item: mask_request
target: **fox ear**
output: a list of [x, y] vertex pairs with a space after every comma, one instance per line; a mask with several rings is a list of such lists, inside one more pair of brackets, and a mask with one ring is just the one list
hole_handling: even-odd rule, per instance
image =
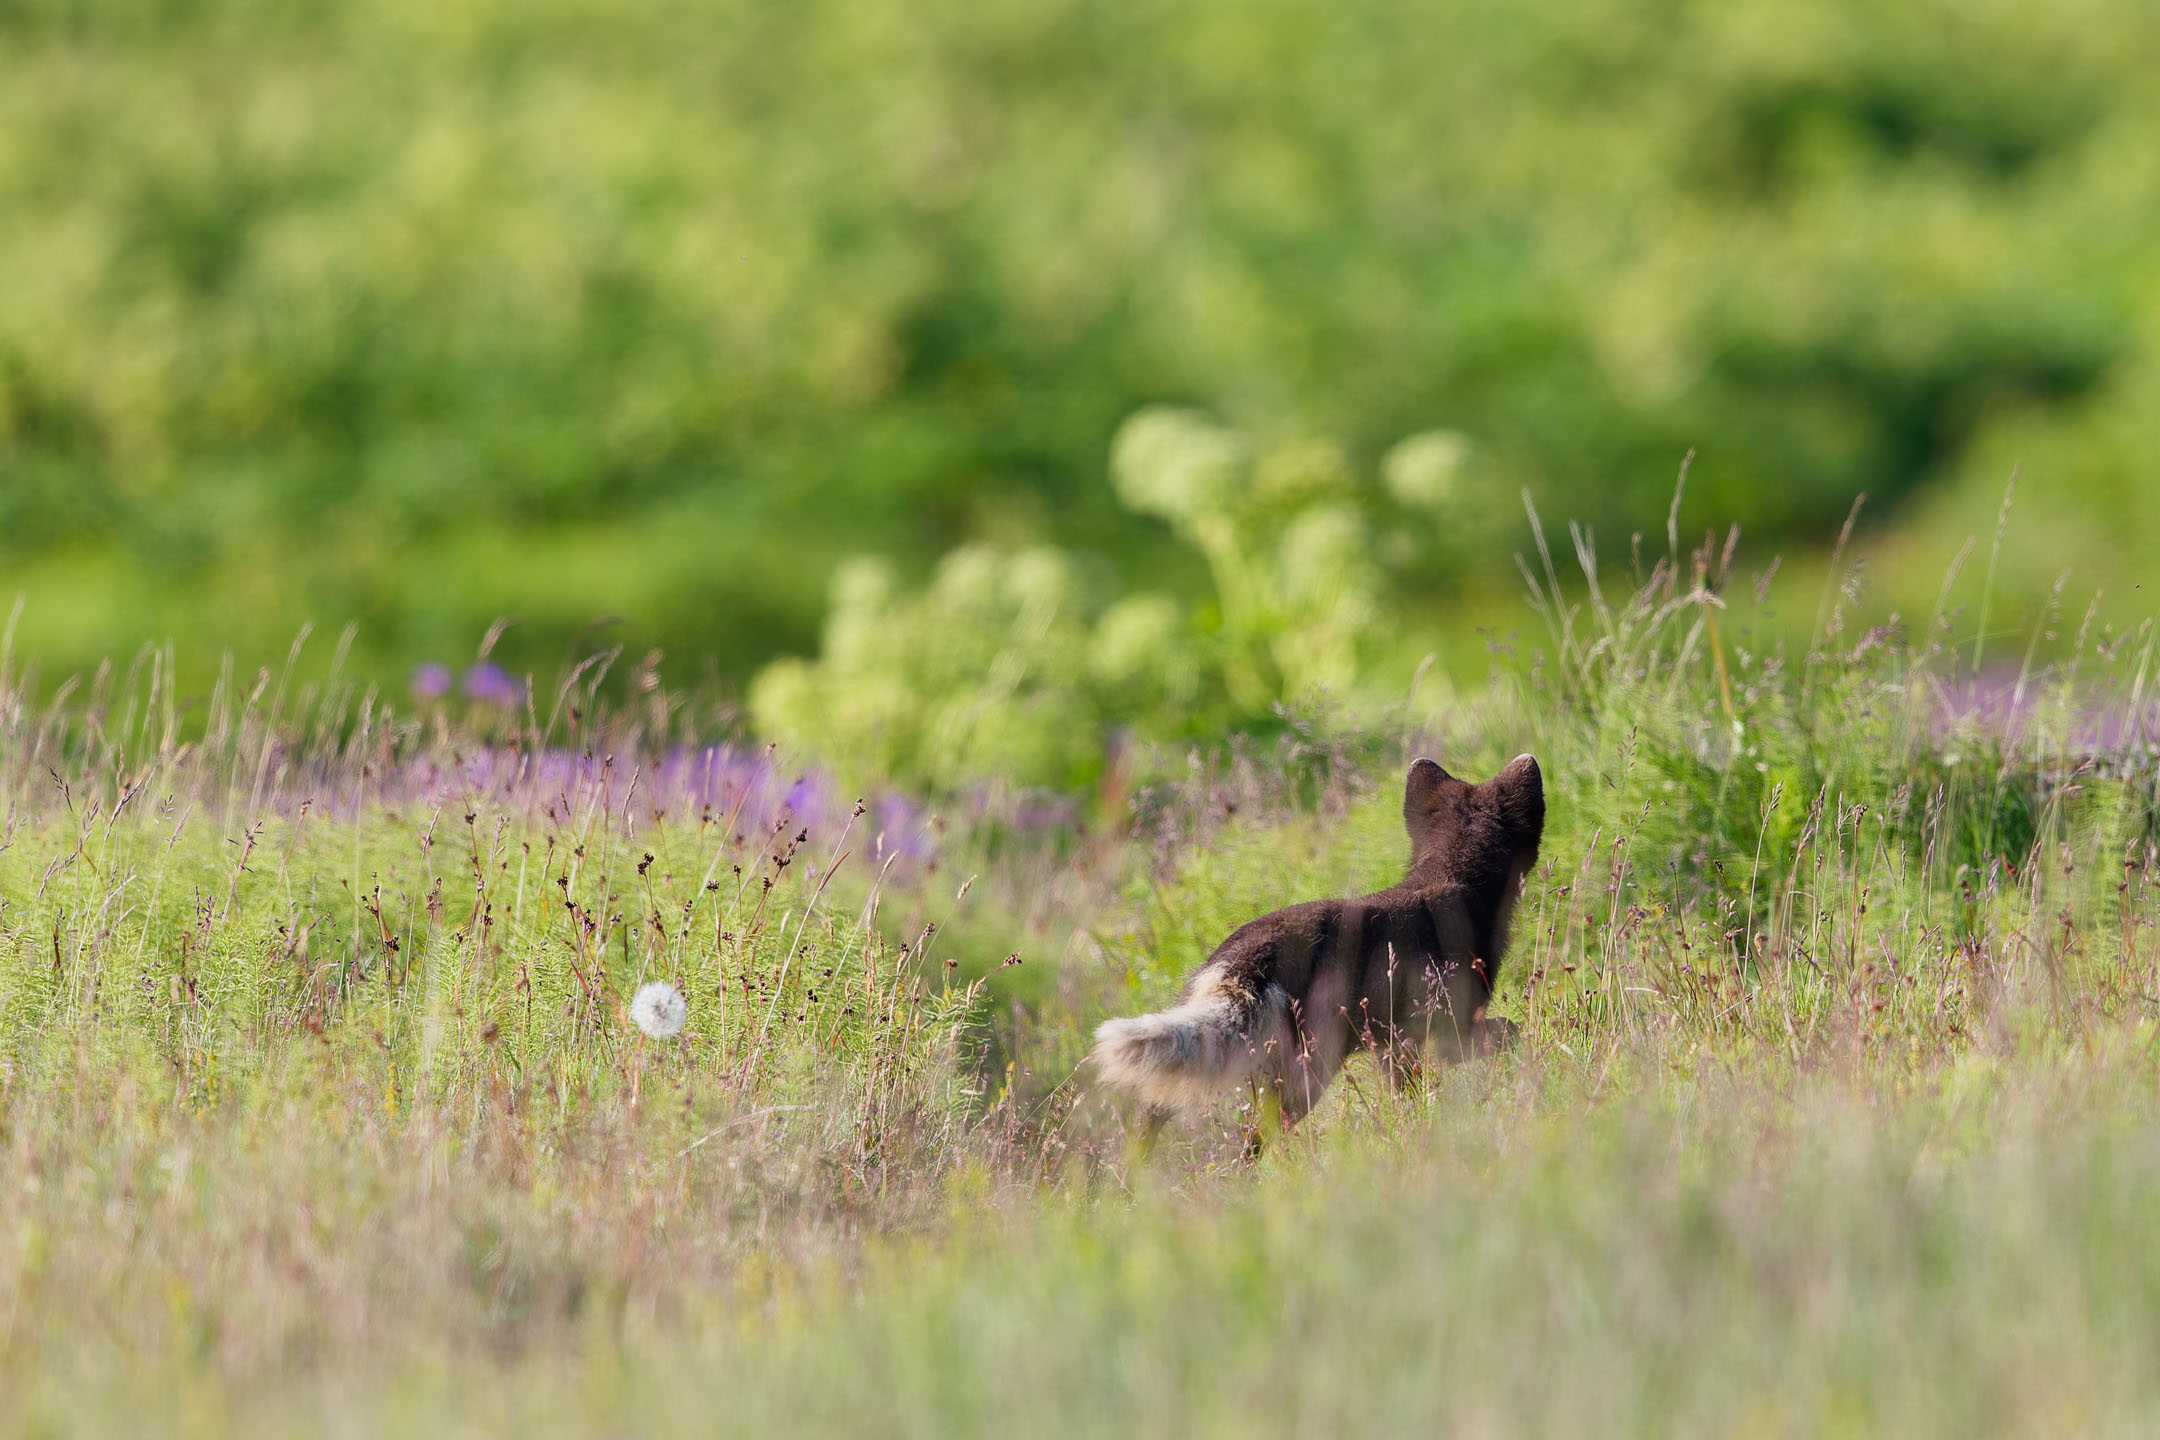
[[1428, 758], [1418, 758], [1410, 766], [1406, 782], [1405, 801], [1409, 804], [1434, 794], [1448, 777], [1447, 773], [1441, 765]]
[[1541, 820], [1544, 807], [1544, 786], [1541, 768], [1533, 755], [1523, 754], [1510, 763], [1492, 783], [1494, 788], [1526, 812], [1534, 812]]

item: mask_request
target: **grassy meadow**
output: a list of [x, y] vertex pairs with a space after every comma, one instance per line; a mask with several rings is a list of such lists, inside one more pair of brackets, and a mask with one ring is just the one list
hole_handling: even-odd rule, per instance
[[[2146, 734], [2155, 634], [2050, 614], [2013, 642], [1963, 612], [1861, 632], [1844, 589], [1797, 595], [1709, 548], [1636, 574], [1539, 581], [1523, 653], [1438, 709], [1292, 717], [1275, 736], [1219, 750], [1138, 755], [1084, 802], [981, 786], [930, 810], [791, 770], [769, 752], [708, 748], [663, 692], [610, 708], [589, 672], [520, 706], [403, 712], [362, 686], [239, 675], [191, 706], [161, 651], [52, 701], [0, 671], [0, 1420], [11, 1433], [1139, 1433], [2144, 1434], [2160, 1415], [2160, 896], [2153, 884], [2157, 770]], [[1421, 752], [1477, 777], [1524, 748], [1543, 759], [1552, 817], [1496, 1003], [1522, 1027], [1514, 1050], [1394, 1090], [1356, 1061], [1305, 1126], [1244, 1159], [1251, 1108], [1237, 1096], [1148, 1149], [1078, 1065], [1093, 1023], [1158, 1002], [1231, 926], [1272, 905], [1397, 879], [1401, 764]], [[663, 978], [689, 1000], [681, 1034], [650, 1039], [626, 1018], [633, 991]], [[1783, 608], [1817, 616], [1811, 646], [1783, 648]]]
[[[2160, 12], [2140, 0], [1690, 0], [1092, 6], [1065, 0], [187, 0], [0, 0], [0, 996], [0, 1434], [2154, 1434], [2160, 1412], [2160, 753], [2153, 742], [2160, 450]], [[1359, 1060], [1293, 1134], [1240, 1095], [1152, 1141], [1083, 1064], [1099, 1021], [1161, 1005], [1224, 934], [1269, 908], [1397, 880], [1403, 767], [1425, 753], [1476, 779], [1527, 749], [1543, 760], [1552, 818], [1495, 1000], [1520, 1037], [1507, 1053], [1395, 1084]]]

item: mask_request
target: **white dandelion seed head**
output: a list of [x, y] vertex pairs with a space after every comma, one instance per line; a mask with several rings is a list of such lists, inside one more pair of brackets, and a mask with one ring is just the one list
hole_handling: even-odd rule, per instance
[[688, 1005], [686, 997], [671, 983], [660, 981], [646, 984], [637, 991], [630, 1004], [629, 1013], [632, 1022], [647, 1036], [657, 1039], [671, 1038], [681, 1031], [687, 1019]]

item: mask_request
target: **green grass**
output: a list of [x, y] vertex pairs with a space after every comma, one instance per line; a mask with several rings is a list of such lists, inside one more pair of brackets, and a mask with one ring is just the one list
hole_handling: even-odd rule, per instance
[[[2151, 884], [2155, 765], [2142, 740], [2079, 741], [2092, 707], [2135, 715], [2149, 682], [2150, 634], [2089, 633], [2012, 726], [1956, 718], [1955, 646], [1838, 640], [1813, 657], [1754, 653], [1744, 598], [1710, 631], [1700, 599], [1659, 577], [1630, 600], [1556, 616], [1553, 649], [1413, 736], [1382, 716], [1315, 753], [1220, 757], [1148, 773], [1116, 824], [1032, 831], [990, 802], [953, 809], [940, 864], [869, 865], [871, 818], [834, 813], [779, 866], [795, 827], [648, 809], [624, 785], [666, 742], [619, 715], [576, 737], [619, 763], [573, 795], [448, 791], [432, 801], [408, 778], [474, 740], [325, 702], [234, 699], [181, 744], [150, 680], [46, 711], [0, 687], [0, 1427], [32, 1433], [1214, 1433], [2148, 1434], [2159, 1411], [2160, 901]], [[1497, 1001], [1522, 1027], [1515, 1050], [1394, 1092], [1358, 1061], [1304, 1126], [1247, 1163], [1240, 1100], [1139, 1152], [1123, 1111], [1074, 1069], [1096, 1020], [1160, 1000], [1225, 930], [1269, 905], [1396, 878], [1398, 758], [1428, 748], [1472, 776], [1528, 746], [1545, 761], [1553, 818]], [[677, 1041], [642, 1040], [621, 1005], [650, 977], [681, 983], [693, 1018]]]

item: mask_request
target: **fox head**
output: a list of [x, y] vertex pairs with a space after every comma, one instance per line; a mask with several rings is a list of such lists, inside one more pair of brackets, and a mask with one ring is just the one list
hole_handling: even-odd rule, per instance
[[1542, 772], [1535, 758], [1526, 754], [1515, 759], [1496, 778], [1474, 785], [1451, 775], [1434, 760], [1420, 758], [1411, 765], [1407, 779], [1403, 814], [1412, 844], [1411, 879], [1464, 886], [1483, 899], [1496, 915], [1510, 908], [1538, 854], [1546, 814]]

